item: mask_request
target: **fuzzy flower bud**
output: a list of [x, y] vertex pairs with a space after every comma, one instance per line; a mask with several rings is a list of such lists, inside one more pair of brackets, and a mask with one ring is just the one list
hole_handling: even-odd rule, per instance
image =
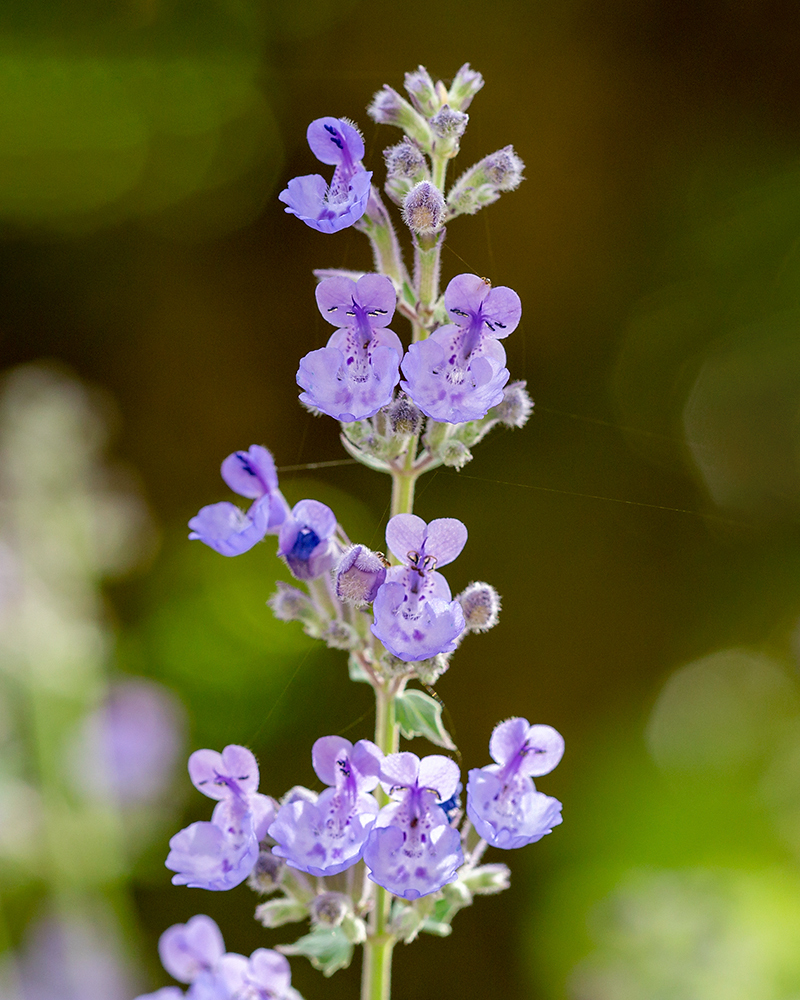
[[469, 118], [467, 114], [452, 109], [446, 104], [430, 119], [430, 125], [437, 137], [444, 139], [458, 139], [464, 134]]
[[522, 174], [524, 163], [514, 151], [513, 146], [509, 145], [502, 149], [484, 158], [480, 163], [488, 182], [499, 191], [508, 191], [516, 189], [523, 179]]
[[479, 582], [473, 582], [456, 598], [462, 609], [467, 630], [474, 632], [485, 632], [497, 624], [500, 608], [500, 598], [496, 590], [489, 583]]
[[298, 922], [307, 918], [309, 909], [302, 903], [288, 898], [280, 898], [260, 904], [256, 909], [255, 917], [262, 925], [268, 928], [276, 928], [289, 923]]
[[438, 654], [426, 660], [420, 661], [414, 664], [416, 675], [422, 683], [431, 686], [435, 684], [438, 680], [447, 670], [450, 664], [450, 654]]
[[352, 626], [345, 622], [340, 620], [333, 620], [320, 636], [329, 648], [345, 650], [350, 650], [356, 648], [359, 643], [359, 637], [356, 631]]
[[393, 125], [400, 128], [412, 139], [418, 142], [423, 150], [429, 150], [431, 145], [432, 137], [431, 131], [427, 121], [415, 108], [391, 87], [386, 85], [375, 94], [366, 112], [376, 123]]
[[336, 593], [339, 600], [347, 603], [359, 605], [372, 603], [380, 586], [384, 583], [386, 576], [386, 566], [382, 558], [364, 545], [354, 545], [344, 553], [336, 572]]
[[310, 908], [311, 919], [313, 923], [329, 927], [336, 927], [340, 925], [351, 910], [351, 905], [349, 897], [341, 893], [333, 892], [325, 892], [316, 896], [312, 902]]
[[489, 416], [511, 427], [521, 428], [528, 420], [533, 410], [534, 404], [526, 390], [526, 381], [518, 381], [508, 384], [504, 389], [503, 400], [491, 410]]
[[441, 229], [444, 220], [445, 202], [440, 190], [428, 181], [422, 181], [411, 190], [405, 200], [402, 213], [404, 221], [415, 234], [431, 234]]
[[452, 187], [448, 195], [448, 211], [451, 216], [462, 214], [474, 214], [483, 207], [496, 201], [502, 192], [514, 190], [523, 180], [524, 163], [514, 151], [513, 146], [510, 145], [485, 157], [463, 174]]
[[473, 98], [484, 85], [484, 79], [479, 72], [472, 70], [469, 63], [465, 63], [458, 71], [450, 87], [448, 94], [448, 103], [452, 108], [463, 111], [467, 109]]
[[473, 457], [469, 449], [460, 441], [454, 439], [450, 439], [443, 445], [439, 451], [439, 457], [444, 465], [460, 471]]
[[253, 870], [248, 878], [248, 886], [255, 891], [263, 895], [269, 894], [276, 891], [281, 885], [283, 874], [286, 864], [284, 860], [273, 855], [271, 849], [262, 847], [260, 851]]
[[420, 431], [424, 417], [422, 413], [409, 398], [401, 394], [388, 408], [387, 414], [393, 434], [414, 435]]
[[312, 603], [306, 594], [297, 588], [287, 584], [282, 581], [277, 581], [277, 590], [268, 600], [268, 604], [277, 620], [286, 621], [304, 620], [315, 614]]
[[485, 894], [496, 894], [508, 888], [510, 884], [510, 870], [505, 864], [488, 864], [468, 870], [460, 876], [460, 880], [471, 893], [480, 895]]
[[468, 115], [463, 112], [452, 109], [446, 103], [430, 120], [430, 126], [436, 138], [435, 148], [437, 155], [453, 158], [459, 153], [459, 141], [465, 130], [469, 119]]
[[437, 111], [441, 104], [441, 95], [426, 68], [420, 65], [416, 70], [405, 74], [404, 87], [412, 102], [419, 112], [429, 118]]
[[416, 144], [406, 136], [403, 141], [384, 150], [384, 157], [387, 174], [385, 189], [390, 198], [397, 204], [401, 206], [408, 192], [420, 181], [429, 179], [429, 168], [424, 155]]

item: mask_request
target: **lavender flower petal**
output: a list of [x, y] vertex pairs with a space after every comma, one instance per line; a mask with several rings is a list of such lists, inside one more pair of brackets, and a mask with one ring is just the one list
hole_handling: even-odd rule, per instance
[[316, 800], [296, 799], [284, 804], [269, 829], [269, 836], [277, 842], [272, 854], [286, 860], [289, 865], [317, 876], [338, 874], [355, 864], [361, 857], [366, 839], [378, 812], [377, 801], [367, 792], [377, 785], [382, 755], [378, 747], [369, 741], [359, 741], [355, 747], [343, 737], [331, 736], [316, 740], [312, 752], [312, 761], [317, 775], [330, 786]]
[[439, 800], [448, 799], [454, 794], [458, 785], [458, 768], [453, 761], [438, 754], [421, 760], [410, 752], [387, 755], [381, 769], [381, 777], [395, 801], [382, 808], [364, 849], [364, 860], [370, 870], [369, 878], [395, 894], [411, 900], [436, 891], [456, 878], [456, 873], [463, 860], [459, 833], [450, 826]]
[[[521, 302], [516, 292], [505, 286], [493, 287], [482, 278], [471, 274], [463, 274], [457, 276], [450, 281], [445, 293], [445, 306], [449, 314], [459, 317], [458, 321], [463, 325], [477, 325], [482, 333], [482, 325], [486, 326], [493, 337], [504, 338], [516, 329], [521, 317]], [[463, 320], [468, 320], [470, 324], [465, 324]]]
[[507, 765], [517, 756], [521, 757], [518, 767], [519, 773], [535, 776], [545, 775], [553, 770], [561, 760], [564, 752], [564, 738], [553, 728], [546, 725], [530, 725], [525, 718], [512, 718], [498, 725], [492, 733], [489, 747], [490, 755], [497, 764], [503, 766]]
[[491, 408], [503, 400], [503, 389], [510, 376], [505, 364], [505, 353], [501, 345], [491, 338], [468, 351], [464, 347], [464, 334], [459, 327], [448, 325], [437, 330], [427, 340], [410, 345], [401, 366], [405, 379], [400, 385], [425, 415], [440, 422], [459, 423], [482, 419]]
[[346, 121], [329, 116], [314, 120], [307, 128], [307, 139], [309, 147], [319, 161], [330, 165], [353, 164], [362, 159], [364, 155], [364, 143], [357, 129]]
[[361, 311], [372, 328], [387, 327], [391, 321], [396, 307], [396, 292], [390, 279], [382, 274], [370, 273], [362, 276], [357, 281], [341, 276], [325, 279], [318, 284], [315, 291], [318, 307], [324, 319], [335, 326], [342, 327], [355, 325], [358, 318], [357, 310]]
[[410, 839], [402, 829], [396, 826], [372, 829], [363, 857], [369, 869], [369, 878], [396, 895], [409, 900], [413, 900], [436, 891], [457, 878], [457, 870], [464, 861], [458, 831], [444, 823], [437, 826], [424, 826], [419, 837]]
[[208, 749], [196, 750], [189, 758], [188, 767], [190, 778], [197, 789], [210, 798], [221, 800], [233, 797], [247, 798], [258, 790], [259, 772], [257, 761], [251, 751], [244, 747], [236, 745], [227, 745], [221, 753]]
[[393, 655], [406, 662], [413, 662], [427, 659], [441, 653], [452, 652], [456, 647], [458, 638], [464, 630], [463, 612], [457, 601], [447, 602], [434, 598], [411, 603], [406, 590], [400, 583], [387, 582], [380, 589], [373, 604], [374, 620], [371, 631]]
[[172, 878], [173, 884], [219, 891], [230, 889], [244, 881], [252, 869], [258, 856], [258, 843], [248, 820], [239, 826], [239, 836], [232, 837], [215, 822], [195, 822], [172, 837], [170, 841], [170, 851], [165, 863], [166, 867], [177, 873]]
[[199, 913], [186, 923], [173, 925], [161, 934], [158, 945], [159, 956], [166, 971], [180, 982], [189, 984], [194, 981], [202, 972], [212, 970], [225, 951], [224, 940], [217, 924], [212, 918]]
[[307, 131], [309, 146], [321, 162], [336, 165], [330, 186], [320, 175], [306, 175], [292, 179], [278, 197], [287, 206], [286, 211], [295, 215], [317, 231], [332, 233], [352, 225], [365, 213], [369, 198], [372, 173], [365, 171], [360, 161], [364, 151], [363, 142], [356, 129], [340, 119], [325, 117], [312, 122]]
[[472, 769], [469, 773], [467, 792], [467, 813], [478, 834], [493, 846], [504, 849], [516, 849], [538, 841], [562, 822], [560, 801], [536, 791], [532, 779], [523, 775], [509, 782], [486, 769]]
[[253, 444], [248, 451], [237, 451], [226, 457], [221, 466], [222, 478], [231, 489], [242, 496], [255, 499], [278, 489], [278, 480], [272, 455], [266, 448]]
[[246, 552], [265, 537], [269, 518], [268, 510], [258, 500], [250, 509], [250, 513], [246, 514], [233, 504], [227, 501], [205, 506], [189, 522], [190, 531], [189, 540], [200, 540], [221, 554], [227, 556], [235, 556]]

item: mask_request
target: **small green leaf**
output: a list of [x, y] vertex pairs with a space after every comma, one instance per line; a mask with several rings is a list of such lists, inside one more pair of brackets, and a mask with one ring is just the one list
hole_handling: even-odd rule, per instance
[[421, 735], [437, 746], [450, 750], [457, 749], [449, 734], [442, 723], [442, 706], [430, 696], [416, 689], [409, 689], [395, 699], [397, 721], [403, 735], [407, 740]]
[[350, 679], [355, 682], [371, 683], [370, 677], [352, 653], [348, 660], [348, 671]]
[[323, 972], [327, 978], [340, 969], [349, 967], [353, 954], [354, 947], [340, 927], [330, 928], [317, 927], [309, 934], [302, 937], [292, 945], [280, 945], [276, 949], [286, 955], [302, 955], [308, 958], [313, 966]]

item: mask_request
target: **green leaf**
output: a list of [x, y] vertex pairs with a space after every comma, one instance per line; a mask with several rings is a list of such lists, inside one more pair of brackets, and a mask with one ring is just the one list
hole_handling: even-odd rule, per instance
[[442, 705], [425, 693], [416, 689], [409, 689], [395, 699], [397, 721], [403, 735], [407, 740], [421, 735], [437, 746], [450, 750], [457, 749], [452, 739], [442, 723]]
[[348, 671], [350, 679], [355, 682], [371, 683], [370, 677], [358, 661], [356, 657], [351, 654], [348, 660]]
[[340, 969], [349, 967], [353, 954], [354, 947], [340, 927], [330, 928], [317, 927], [309, 934], [304, 936], [291, 945], [280, 945], [276, 949], [286, 955], [302, 955], [308, 958], [313, 966], [323, 972], [327, 978]]

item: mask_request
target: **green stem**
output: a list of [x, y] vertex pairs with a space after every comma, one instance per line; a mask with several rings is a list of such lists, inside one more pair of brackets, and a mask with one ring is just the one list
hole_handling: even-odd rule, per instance
[[408, 300], [412, 299], [410, 280], [403, 261], [401, 248], [389, 214], [376, 188], [372, 186], [367, 211], [363, 217], [354, 226], [367, 235], [371, 243], [376, 270], [390, 277], [401, 290], [401, 295]]
[[449, 161], [447, 157], [433, 155], [432, 160], [432, 182], [444, 195], [445, 191], [445, 182], [447, 167]]
[[[390, 1000], [391, 990], [391, 966], [394, 938], [384, 935], [379, 938], [371, 934], [364, 946], [364, 953], [362, 979], [362, 1000]], [[388, 897], [388, 893], [383, 888], [377, 891]]]
[[420, 319], [412, 324], [413, 343], [426, 338], [433, 323], [433, 310], [439, 295], [439, 284], [441, 247], [444, 240], [445, 232], [443, 229], [433, 235], [416, 235], [415, 240], [415, 267], [414, 274], [418, 297], [417, 313]]
[[[389, 929], [392, 894], [376, 884], [368, 937], [364, 944], [361, 1000], [389, 1000], [391, 985], [391, 966], [392, 952], [395, 940]], [[399, 733], [396, 718], [393, 688], [385, 682], [376, 688], [376, 713], [375, 742], [385, 755], [397, 752], [399, 741]], [[388, 796], [379, 787], [377, 795], [381, 807], [389, 801]]]

